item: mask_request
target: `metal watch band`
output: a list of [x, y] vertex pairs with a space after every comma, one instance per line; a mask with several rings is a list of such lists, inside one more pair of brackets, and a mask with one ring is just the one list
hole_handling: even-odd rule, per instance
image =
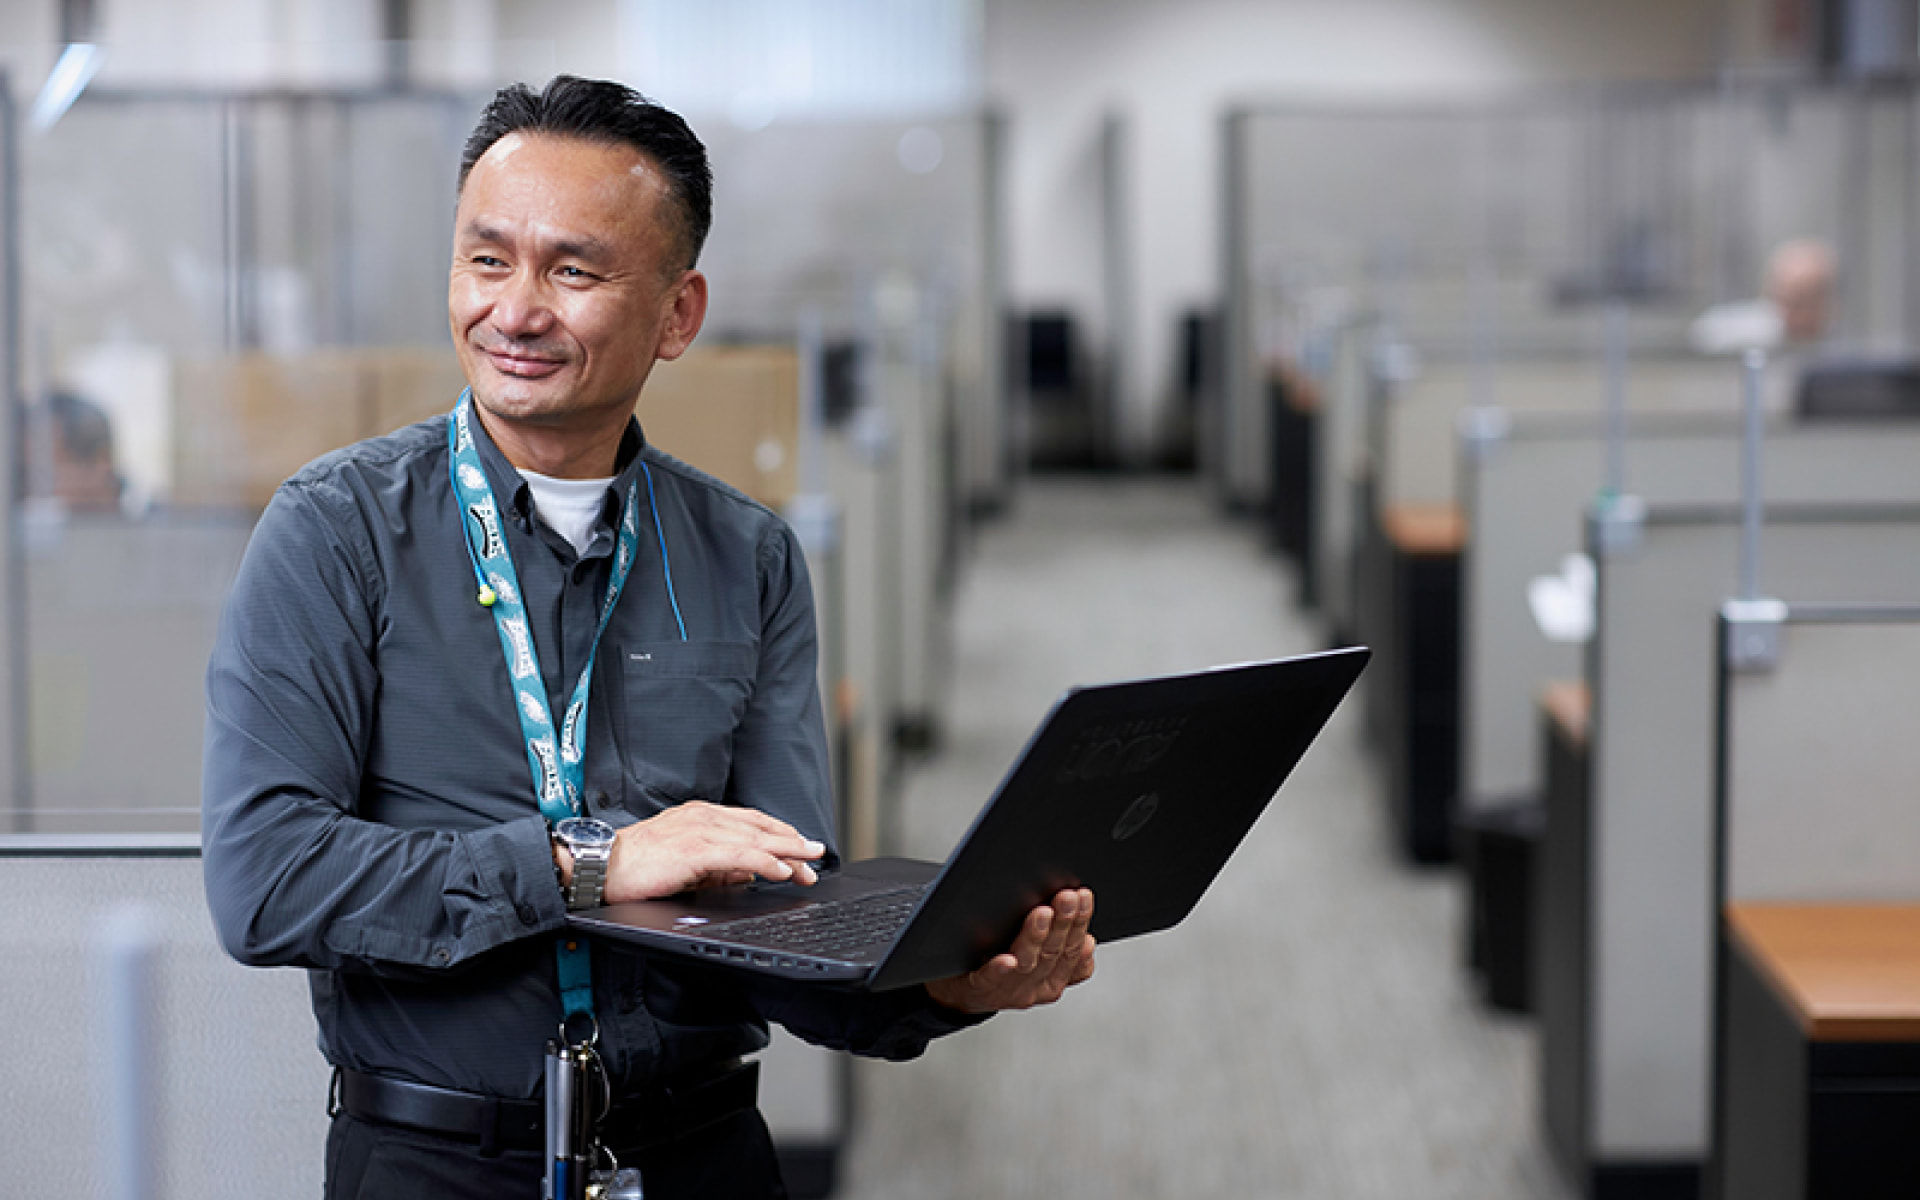
[[572, 882], [567, 891], [566, 900], [569, 911], [578, 911], [598, 907], [602, 899], [610, 850], [608, 846], [582, 846], [577, 844], [568, 846], [573, 858]]

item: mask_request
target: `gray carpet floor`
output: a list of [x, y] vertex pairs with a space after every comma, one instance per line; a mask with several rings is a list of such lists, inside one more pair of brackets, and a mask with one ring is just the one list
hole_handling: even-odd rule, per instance
[[[1350, 698], [1195, 913], [1176, 930], [1101, 949], [1096, 978], [1049, 1010], [1007, 1015], [937, 1044], [918, 1062], [857, 1064], [855, 1133], [840, 1195], [860, 1200], [954, 1197], [1253, 1197], [1544, 1200], [1571, 1198], [1538, 1134], [1536, 1039], [1529, 1022], [1492, 1013], [1477, 1001], [1461, 964], [1463, 890], [1456, 872], [1415, 872], [1395, 860], [1386, 829], [1381, 764], [1363, 743], [1358, 696]], [[1029, 482], [1009, 517], [980, 531], [956, 598], [953, 654], [940, 750], [906, 772], [892, 840], [901, 853], [943, 858], [1051, 702], [1066, 685], [1320, 649], [1323, 633], [1293, 605], [1294, 581], [1251, 529], [1223, 520], [1192, 484], [1094, 479]]]

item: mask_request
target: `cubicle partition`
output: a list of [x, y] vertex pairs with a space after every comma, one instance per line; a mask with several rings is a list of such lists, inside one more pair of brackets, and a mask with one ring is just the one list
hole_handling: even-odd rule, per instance
[[[1504, 410], [1478, 415], [1461, 444], [1462, 499], [1469, 529], [1462, 570], [1462, 807], [1468, 811], [1541, 791], [1534, 703], [1547, 681], [1579, 677], [1584, 650], [1579, 642], [1548, 640], [1530, 611], [1529, 586], [1535, 578], [1561, 576], [1566, 556], [1583, 551], [1585, 518], [1604, 485], [1607, 452], [1605, 422], [1596, 414]], [[1806, 424], [1778, 414], [1767, 424], [1764, 461], [1769, 497], [1777, 502], [1871, 501], [1920, 503], [1920, 431], [1901, 424]], [[1625, 492], [1653, 504], [1729, 504], [1740, 497], [1741, 428], [1728, 396], [1719, 413], [1635, 412], [1622, 446]], [[1730, 391], [1731, 369], [1723, 369], [1722, 389]]]
[[1508, 135], [1525, 147], [1509, 157], [1514, 172], [1550, 179], [1564, 175], [1546, 164], [1562, 152], [1524, 112], [1503, 118], [1493, 105], [1455, 104], [1415, 108], [1310, 106], [1241, 109], [1225, 117], [1229, 227], [1226, 238], [1227, 343], [1224, 406], [1203, 459], [1223, 495], [1237, 504], [1260, 505], [1273, 485], [1263, 456], [1270, 439], [1262, 387], [1264, 362], [1283, 357], [1299, 362], [1302, 339], [1317, 335], [1306, 294], [1338, 286], [1358, 292], [1356, 307], [1380, 311], [1391, 326], [1401, 317], [1391, 285], [1401, 280], [1465, 269], [1489, 238], [1489, 205], [1504, 205], [1505, 232], [1513, 237], [1493, 273], [1519, 276], [1566, 239], [1559, 207], [1530, 197], [1525, 186], [1508, 187], [1489, 172]]
[[[1496, 395], [1523, 410], [1570, 416], [1597, 411], [1607, 390], [1604, 374], [1592, 360], [1520, 357], [1497, 364], [1432, 363], [1410, 353], [1384, 356], [1382, 377], [1370, 393], [1364, 428], [1362, 464], [1352, 508], [1359, 518], [1356, 558], [1355, 636], [1378, 651], [1381, 662], [1369, 695], [1372, 726], [1389, 754], [1390, 809], [1404, 816], [1399, 828], [1404, 849], [1416, 862], [1444, 861], [1455, 854], [1454, 819], [1460, 809], [1461, 691], [1461, 563], [1474, 534], [1459, 505], [1459, 446], [1495, 445], [1508, 411], [1484, 401]], [[1723, 361], [1690, 357], [1637, 361], [1622, 406], [1631, 415], [1731, 410], [1738, 393], [1738, 375]], [[1549, 520], [1548, 510], [1528, 505], [1526, 515]], [[1425, 590], [1417, 600], [1406, 592], [1409, 584]], [[1783, 394], [1785, 385], [1776, 377], [1772, 391]]]
[[1327, 376], [1321, 387], [1322, 404], [1314, 422], [1311, 445], [1313, 489], [1307, 498], [1308, 562], [1302, 567], [1312, 575], [1316, 606], [1334, 640], [1351, 640], [1354, 629], [1354, 550], [1358, 520], [1356, 512], [1357, 489], [1365, 467], [1363, 434], [1368, 392], [1376, 376], [1370, 365], [1381, 333], [1377, 320], [1357, 315], [1330, 331]]
[[[1694, 1187], [1708, 1151], [1709, 1103], [1713, 769], [1717, 613], [1723, 600], [1739, 592], [1739, 514], [1725, 506], [1650, 506], [1635, 546], [1608, 554], [1590, 543], [1598, 561], [1597, 628], [1586, 667], [1592, 713], [1585, 787], [1548, 793], [1546, 859], [1580, 867], [1544, 878], [1538, 935], [1559, 978], [1541, 980], [1543, 1103], [1551, 1140], [1584, 1189], [1637, 1180]], [[1761, 577], [1769, 594], [1797, 603], [1857, 597], [1896, 602], [1920, 601], [1920, 505], [1800, 505], [1767, 508]]]
[[[819, 318], [829, 340], [855, 339], [892, 361], [933, 354], [930, 366], [953, 396], [953, 427], [936, 431], [952, 445], [941, 451], [957, 464], [949, 491], [965, 508], [991, 508], [1007, 500], [1012, 485], [1011, 416], [1003, 363], [1004, 253], [999, 194], [1004, 135], [1002, 119], [986, 111], [935, 116], [831, 121], [779, 121], [760, 129], [741, 129], [722, 116], [695, 120], [711, 151], [715, 177], [714, 224], [702, 262], [713, 296], [705, 337], [716, 340], [789, 340], [805, 315]], [[872, 344], [902, 332], [932, 341], [894, 353]]]
[[[1736, 665], [1723, 654], [1717, 670], [1715, 895], [1718, 903], [1773, 902], [1920, 902], [1920, 805], [1913, 804], [1913, 789], [1920, 776], [1920, 738], [1912, 737], [1911, 720], [1920, 691], [1920, 605], [1862, 603], [1785, 604], [1777, 619], [1777, 641], [1766, 661]], [[1733, 630], [1723, 623], [1722, 650]]]
[[[1380, 389], [1373, 459], [1380, 464], [1379, 505], [1412, 504], [1456, 505], [1462, 500], [1460, 439], [1488, 428], [1497, 433], [1498, 417], [1489, 427], [1474, 410], [1496, 408], [1508, 412], [1565, 414], [1598, 421], [1606, 409], [1607, 373], [1597, 354], [1583, 357], [1506, 359], [1488, 372], [1469, 364], [1446, 363], [1420, 369], [1401, 382]], [[1638, 357], [1628, 366], [1623, 393], [1626, 410], [1634, 417], [1657, 414], [1730, 414], [1738, 411], [1742, 380], [1735, 363], [1690, 355], [1662, 358]], [[1768, 373], [1764, 405], [1770, 413], [1788, 409], [1794, 372], [1778, 366]]]
[[[307, 971], [243, 968], [219, 949], [206, 911], [197, 834], [24, 835], [0, 834], [0, 1050], [12, 1084], [0, 1092], [0, 1156], [8, 1180], [34, 1195], [113, 1197], [127, 1190], [118, 1172], [133, 1168], [118, 1141], [133, 1114], [152, 1157], [139, 1163], [144, 1194], [214, 1200], [318, 1193], [324, 1169], [330, 1069], [315, 1045]], [[763, 1058], [761, 1102], [794, 1194], [824, 1196], [832, 1189], [837, 1148], [846, 1135], [842, 1063], [778, 1031]], [[147, 1035], [133, 1046], [117, 1044], [108, 1029], [117, 1014]], [[125, 962], [137, 963], [149, 990], [129, 993]]]
[[[205, 907], [196, 835], [88, 836], [0, 835], [0, 1047], [11, 1083], [0, 1091], [0, 1154], [11, 1186], [33, 1195], [108, 1196], [124, 1190], [109, 1112], [128, 1105], [144, 1115], [152, 1152], [143, 1181], [148, 1194], [206, 1199], [317, 1193], [322, 1176], [329, 1068], [316, 1049], [305, 972], [244, 969], [219, 950]], [[152, 1037], [116, 1060], [102, 1028], [116, 999], [106, 957], [114, 941], [151, 955], [151, 990], [136, 1015]]]
[[1914, 781], [1920, 778], [1920, 741], [1912, 737], [1911, 718], [1920, 695], [1920, 605], [1793, 604], [1767, 615], [1772, 652], [1755, 658], [1729, 653], [1740, 630], [1723, 615], [1717, 683], [1715, 866], [1712, 908], [1718, 950], [1714, 1012], [1714, 1156], [1707, 1194], [1716, 1200], [1900, 1195], [1910, 1190], [1920, 1159], [1911, 1131], [1920, 1103], [1920, 904], [1920, 807], [1911, 802]]
[[1514, 358], [1598, 356], [1602, 309], [1617, 306], [1633, 353], [1668, 353], [1683, 345], [1690, 320], [1708, 306], [1756, 296], [1770, 250], [1788, 238], [1820, 238], [1835, 247], [1841, 264], [1832, 332], [1848, 346], [1899, 347], [1920, 335], [1920, 241], [1915, 238], [1915, 83], [1891, 79], [1869, 86], [1745, 84], [1576, 90], [1429, 104], [1282, 104], [1247, 106], [1225, 117], [1227, 388], [1208, 463], [1219, 492], [1239, 505], [1261, 505], [1272, 493], [1263, 384], [1269, 362], [1313, 365], [1312, 348], [1344, 312], [1376, 314], [1385, 344], [1409, 346], [1427, 360], [1469, 363], [1495, 391], [1495, 368]]

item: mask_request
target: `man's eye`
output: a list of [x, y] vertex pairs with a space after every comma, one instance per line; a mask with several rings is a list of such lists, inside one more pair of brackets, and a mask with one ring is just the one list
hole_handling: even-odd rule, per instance
[[585, 280], [594, 278], [590, 273], [577, 266], [571, 265], [564, 265], [559, 268], [557, 273], [562, 277], [571, 280]]
[[505, 263], [496, 257], [482, 254], [484, 255], [476, 255], [470, 260], [473, 265], [491, 268], [504, 267]]

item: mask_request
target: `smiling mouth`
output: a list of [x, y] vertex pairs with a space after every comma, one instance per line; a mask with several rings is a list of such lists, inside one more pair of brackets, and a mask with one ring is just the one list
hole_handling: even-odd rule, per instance
[[553, 359], [525, 359], [509, 353], [499, 353], [490, 349], [485, 355], [493, 364], [493, 370], [519, 378], [543, 378], [562, 368], [560, 362]]
[[541, 378], [557, 372], [564, 364], [563, 360], [522, 355], [494, 350], [482, 350], [495, 370], [503, 374], [519, 378]]

